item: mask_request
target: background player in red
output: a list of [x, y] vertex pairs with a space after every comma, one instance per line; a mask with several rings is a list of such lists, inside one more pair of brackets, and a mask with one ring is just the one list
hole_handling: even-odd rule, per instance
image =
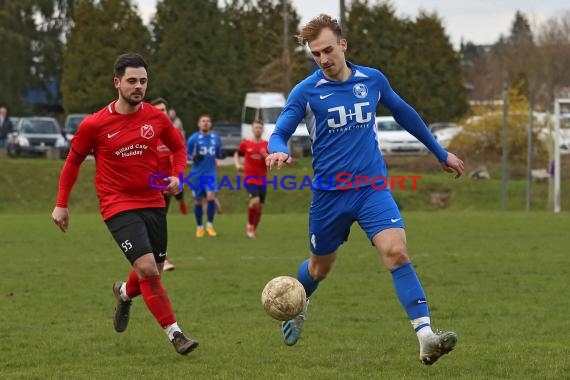
[[179, 181], [177, 176], [155, 178], [158, 167], [158, 141], [164, 142], [174, 156], [174, 173], [184, 173], [186, 166], [186, 151], [179, 134], [167, 116], [150, 104], [143, 102], [148, 82], [147, 65], [142, 56], [135, 53], [119, 55], [114, 64], [114, 85], [118, 92], [118, 99], [84, 120], [73, 140], [69, 154], [61, 172], [56, 205], [52, 213], [52, 220], [64, 233], [69, 227], [68, 199], [79, 172], [80, 165], [89, 153], [93, 152], [96, 162], [95, 184], [100, 204], [100, 211], [109, 230], [133, 268], [126, 282], [118, 282], [112, 287], [117, 302], [114, 317], [114, 327], [117, 332], [123, 332], [127, 327], [132, 299], [141, 294], [146, 305], [165, 332], [177, 352], [186, 355], [198, 346], [197, 342], [185, 336], [178, 325], [168, 296], [161, 282], [160, 276], [167, 253], [167, 227], [165, 205], [160, 189], [172, 195], [179, 193]]
[[[174, 174], [173, 169], [173, 155], [169, 148], [163, 143], [160, 140], [157, 148], [159, 156], [158, 171], [163, 173]], [[150, 103], [166, 115], [168, 115], [168, 105], [166, 100], [160, 97], [151, 101]], [[182, 190], [174, 196], [178, 202], [181, 213], [185, 215], [187, 214], [187, 208], [183, 197], [184, 191]], [[176, 268], [167, 257], [164, 262], [164, 267], [162, 268], [166, 271], [173, 270]], [[166, 211], [168, 214], [171, 197], [168, 193], [162, 193], [166, 204]], [[183, 143], [185, 143], [184, 135], [182, 131], [177, 128], [179, 132]]]
[[[268, 153], [267, 148], [268, 142], [262, 139], [264, 128], [262, 120], [255, 120], [252, 124], [253, 139], [249, 140], [243, 140], [234, 155], [234, 162], [235, 166], [238, 171], [244, 171], [244, 179], [247, 185], [247, 189], [250, 199], [248, 206], [248, 223], [246, 233], [249, 238], [255, 238], [257, 227], [260, 221], [263, 206], [266, 196], [266, 187], [264, 186], [263, 179], [266, 175], [267, 169], [265, 162], [265, 158]], [[244, 166], [241, 165], [239, 155], [245, 156]]]

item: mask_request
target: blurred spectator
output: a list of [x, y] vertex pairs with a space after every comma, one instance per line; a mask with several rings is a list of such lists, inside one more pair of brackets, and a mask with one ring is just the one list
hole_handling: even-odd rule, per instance
[[174, 108], [170, 108], [168, 112], [168, 116], [169, 116], [173, 124], [176, 128], [180, 130], [184, 138], [185, 138], [185, 133], [181, 119], [178, 117]]
[[4, 148], [6, 144], [7, 135], [12, 132], [13, 128], [13, 124], [8, 116], [7, 108], [1, 105], [0, 110], [0, 148]]

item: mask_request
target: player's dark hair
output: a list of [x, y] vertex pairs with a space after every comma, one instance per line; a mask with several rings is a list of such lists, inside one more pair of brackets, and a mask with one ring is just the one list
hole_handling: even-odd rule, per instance
[[303, 45], [312, 41], [316, 39], [320, 33], [324, 28], [329, 28], [336, 36], [339, 41], [342, 37], [342, 30], [337, 20], [328, 15], [324, 14], [320, 14], [320, 15], [314, 18], [310, 21], [301, 29], [300, 34], [296, 36], [299, 43]]
[[201, 118], [206, 117], [210, 119], [211, 122], [212, 119], [210, 115], [211, 114], [208, 114], [204, 113], [206, 114], [201, 114], [198, 118], [197, 120], [200, 121]]
[[157, 97], [159, 98], [156, 98], [151, 101], [150, 102], [151, 105], [156, 106], [160, 104], [164, 104], [167, 109], [168, 109], [168, 102], [163, 98], [161, 97]]
[[255, 124], [261, 124], [259, 125], [264, 126], [264, 124], [263, 120], [259, 119], [255, 119], [252, 123], [252, 125]]
[[126, 53], [118, 56], [114, 64], [114, 76], [121, 79], [124, 75], [127, 67], [131, 67], [135, 68], [144, 67], [148, 72], [148, 66], [142, 55], [135, 53]]

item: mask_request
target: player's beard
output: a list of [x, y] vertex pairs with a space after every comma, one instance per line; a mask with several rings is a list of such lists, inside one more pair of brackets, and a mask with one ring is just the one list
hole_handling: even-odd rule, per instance
[[131, 97], [136, 94], [138, 92], [132, 92], [131, 96], [127, 96], [123, 91], [119, 89], [119, 94], [122, 99], [132, 106], [136, 106], [142, 102], [144, 98], [144, 93], [143, 91], [139, 92], [138, 93], [139, 96], [140, 94], [140, 98], [141, 99], [137, 100]]

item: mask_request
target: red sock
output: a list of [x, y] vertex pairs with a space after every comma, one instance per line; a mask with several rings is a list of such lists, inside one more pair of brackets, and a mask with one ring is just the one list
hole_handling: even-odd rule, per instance
[[152, 276], [150, 277], [144, 278], [139, 281], [142, 296], [146, 305], [162, 328], [164, 328], [169, 325], [175, 323], [176, 321], [169, 298], [160, 281], [160, 276]]
[[261, 209], [256, 209], [255, 212], [254, 225], [257, 229], [258, 224], [259, 225], [261, 217]]
[[256, 209], [251, 207], [248, 207], [248, 224], [253, 225], [255, 224], [255, 215]]
[[139, 279], [135, 270], [136, 269], [131, 269], [131, 271], [127, 280], [126, 285], [126, 293], [128, 297], [132, 299], [133, 298], [141, 294], [141, 291], [139, 283]]

